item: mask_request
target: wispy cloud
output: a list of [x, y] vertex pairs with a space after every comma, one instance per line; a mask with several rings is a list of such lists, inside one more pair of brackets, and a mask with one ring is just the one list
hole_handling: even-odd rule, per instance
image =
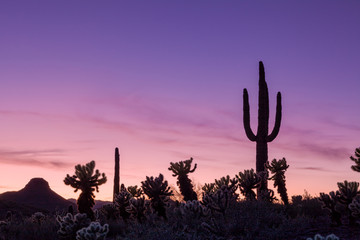
[[69, 163], [64, 161], [59, 160], [56, 158], [65, 156], [65, 150], [59, 149], [35, 150], [8, 150], [0, 149], [0, 163], [16, 165], [23, 165], [36, 166], [48, 168], [66, 168], [73, 165], [73, 163]]
[[319, 171], [326, 172], [331, 172], [331, 171], [324, 168], [318, 167], [295, 167], [296, 169], [303, 170]]

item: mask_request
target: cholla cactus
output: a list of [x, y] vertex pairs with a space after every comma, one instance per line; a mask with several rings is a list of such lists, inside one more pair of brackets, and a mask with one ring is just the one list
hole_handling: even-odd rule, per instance
[[341, 182], [337, 183], [339, 190], [340, 195], [339, 200], [342, 203], [348, 206], [352, 201], [355, 197], [356, 195], [360, 193], [359, 188], [359, 183], [357, 182], [350, 182], [344, 181], [343, 183]]
[[2, 220], [0, 220], [0, 236], [2, 232], [4, 232], [8, 231], [11, 224], [10, 222]]
[[204, 222], [200, 226], [208, 232], [218, 236], [223, 237], [227, 234], [226, 233], [225, 229], [216, 222], [214, 218], [211, 218], [210, 223]]
[[130, 200], [132, 199], [132, 195], [127, 191], [125, 187], [122, 187], [119, 193], [119, 194], [116, 195], [114, 201], [115, 206], [118, 208], [120, 216], [122, 217], [124, 221], [127, 221], [130, 215], [126, 210], [126, 208], [130, 206]]
[[351, 169], [355, 171], [360, 172], [360, 147], [358, 148], [356, 148], [355, 151], [355, 158], [354, 156], [350, 156], [350, 159], [355, 162], [355, 165], [351, 166]]
[[337, 191], [335, 192], [333, 191], [328, 194], [322, 193], [320, 193], [320, 197], [319, 199], [322, 203], [324, 208], [328, 209], [330, 211], [331, 219], [337, 226], [341, 225], [341, 213], [338, 211], [337, 211], [336, 207], [339, 203], [339, 192]]
[[215, 183], [205, 183], [203, 187], [202, 188], [202, 189], [205, 194], [214, 193], [216, 189], [215, 187]]
[[351, 212], [351, 215], [356, 218], [360, 218], [360, 195], [358, 195], [353, 199], [352, 203], [349, 204], [349, 208]]
[[76, 238], [76, 240], [105, 240], [106, 236], [109, 231], [109, 227], [108, 224], [104, 224], [102, 227], [99, 222], [91, 222], [89, 226], [81, 229], [82, 230], [77, 231]]
[[109, 203], [111, 204], [106, 204], [102, 206], [99, 210], [99, 214], [105, 217], [107, 221], [108, 220], [114, 220], [118, 218], [119, 212], [118, 208], [117, 207], [114, 203]]
[[325, 237], [321, 236], [323, 235], [317, 234], [313, 237], [315, 238], [307, 238], [307, 240], [339, 240], [339, 237], [335, 236], [337, 235], [332, 234], [328, 235]]
[[232, 189], [229, 190], [226, 186], [222, 186], [221, 189], [218, 190], [214, 193], [207, 194], [203, 194], [202, 204], [213, 211], [221, 213], [223, 216], [225, 220], [226, 218], [226, 210], [229, 208], [230, 204], [236, 201], [236, 197], [231, 190]]
[[81, 193], [77, 201], [78, 209], [80, 213], [86, 213], [90, 219], [95, 220], [94, 212], [93, 212], [92, 208], [95, 204], [94, 197], [95, 199], [94, 191], [99, 191], [99, 186], [106, 183], [107, 179], [104, 173], [100, 174], [99, 170], [94, 171], [95, 167], [95, 161], [91, 161], [91, 162], [84, 165], [79, 164], [75, 166], [75, 175], [71, 176], [68, 173], [64, 181], [65, 184], [75, 188], [74, 193], [81, 189]]
[[215, 190], [221, 189], [224, 185], [228, 190], [235, 192], [237, 188], [237, 186], [236, 184], [238, 183], [237, 179], [233, 178], [229, 178], [231, 177], [228, 175], [225, 177], [223, 177], [218, 180], [215, 179]]
[[38, 212], [34, 213], [31, 217], [31, 218], [33, 222], [39, 224], [37, 225], [41, 225], [41, 222], [45, 219], [45, 215], [41, 212]]
[[338, 184], [340, 196], [339, 194], [339, 202], [343, 204], [345, 208], [344, 213], [345, 216], [348, 216], [350, 225], [355, 225], [355, 218], [353, 217], [349, 208], [349, 206], [352, 202], [355, 197], [360, 193], [359, 188], [359, 183], [357, 182], [350, 182], [344, 181], [343, 183], [339, 182]]
[[253, 169], [249, 170], [244, 170], [244, 172], [239, 172], [239, 175], [236, 175], [237, 178], [239, 183], [240, 192], [245, 196], [246, 200], [254, 200], [256, 199], [256, 195], [254, 191], [252, 190], [258, 188], [261, 183], [261, 177], [255, 173]]
[[194, 165], [193, 169], [191, 169], [191, 164], [193, 160], [193, 157], [188, 160], [182, 161], [174, 163], [172, 162], [170, 163], [170, 167], [167, 169], [173, 172], [173, 176], [178, 178], [177, 184], [180, 188], [181, 193], [183, 196], [185, 201], [197, 200], [197, 195], [193, 189], [192, 181], [188, 178], [188, 174], [194, 172], [197, 166], [197, 164]]
[[199, 201], [195, 200], [191, 201], [187, 201], [186, 203], [182, 203], [180, 206], [180, 212], [181, 212], [183, 216], [188, 216], [193, 219], [200, 219], [198, 218], [209, 216], [210, 212], [210, 209], [205, 206], [202, 205]]
[[272, 203], [273, 202], [278, 199], [275, 196], [274, 191], [270, 189], [262, 189], [264, 190], [260, 190], [258, 194], [258, 199], [262, 200], [263, 201]]
[[129, 186], [128, 185], [127, 190], [134, 198], [138, 198], [142, 196], [143, 194], [143, 192], [141, 188], [137, 188], [139, 187], [136, 185], [134, 186]]
[[284, 158], [280, 160], [273, 159], [271, 163], [267, 161], [265, 165], [266, 168], [270, 170], [273, 175], [269, 180], [274, 180], [274, 187], [277, 187], [278, 193], [279, 193], [282, 200], [285, 205], [288, 205], [288, 198], [287, 191], [285, 183], [285, 172], [288, 168], [290, 166], [286, 164], [286, 159]]
[[154, 179], [154, 177], [146, 177], [146, 181], [141, 182], [142, 184], [142, 188], [144, 192], [150, 199], [152, 208], [157, 212], [158, 216], [164, 217], [164, 219], [167, 219], [165, 205], [166, 207], [166, 203], [169, 199], [169, 196], [173, 195], [171, 191], [167, 181], [165, 180], [164, 182], [164, 178], [162, 174], [158, 174], [160, 175]]
[[88, 215], [79, 213], [74, 216], [72, 214], [68, 213], [65, 217], [57, 216], [56, 221], [60, 224], [60, 228], [57, 232], [60, 238], [60, 239], [67, 240], [74, 240], [76, 237], [76, 232], [81, 229], [88, 226], [89, 225], [91, 221], [87, 216]]
[[134, 217], [141, 223], [145, 217], [146, 207], [145, 202], [145, 198], [144, 196], [139, 198], [134, 198], [130, 199], [130, 204], [126, 209], [126, 211], [132, 215]]

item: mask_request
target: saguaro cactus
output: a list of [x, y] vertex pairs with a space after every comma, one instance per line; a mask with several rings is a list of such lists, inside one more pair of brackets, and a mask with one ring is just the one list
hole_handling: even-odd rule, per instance
[[[258, 114], [258, 125], [257, 134], [255, 135], [252, 130], [250, 124], [250, 111], [247, 88], [245, 88], [243, 92], [243, 121], [246, 134], [249, 140], [256, 142], [256, 172], [259, 173], [265, 170], [264, 164], [268, 161], [268, 148], [267, 143], [274, 140], [278, 134], [280, 128], [282, 112], [281, 99], [281, 94], [279, 91], [277, 94], [277, 99], [276, 114], [275, 125], [270, 135], [268, 134], [269, 126], [268, 128], [269, 120], [269, 102], [268, 89], [267, 84], [265, 80], [265, 75], [263, 63], [260, 60], [259, 65], [259, 91]], [[261, 189], [266, 189], [267, 186], [266, 182], [261, 185]]]
[[119, 149], [117, 148], [115, 148], [115, 167], [114, 184], [113, 197], [113, 201], [114, 201], [117, 194], [119, 194], [120, 188], [119, 186], [120, 182], [119, 170], [120, 168], [120, 160]]

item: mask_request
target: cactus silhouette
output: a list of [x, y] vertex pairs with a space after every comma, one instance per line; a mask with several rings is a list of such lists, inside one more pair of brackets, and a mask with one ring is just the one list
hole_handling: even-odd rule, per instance
[[[249, 140], [256, 142], [256, 172], [259, 173], [265, 170], [264, 164], [268, 161], [268, 148], [267, 143], [271, 142], [275, 139], [279, 132], [281, 121], [282, 112], [281, 99], [281, 94], [279, 91], [277, 94], [277, 101], [276, 112], [275, 125], [270, 135], [268, 134], [269, 130], [269, 102], [268, 89], [267, 84], [265, 80], [265, 75], [263, 63], [260, 60], [259, 65], [259, 91], [258, 114], [258, 123], [257, 134], [255, 135], [252, 130], [250, 124], [250, 111], [248, 95], [246, 87], [243, 92], [243, 121], [246, 134]], [[267, 181], [260, 185], [262, 187], [259, 190], [267, 189]]]
[[238, 180], [240, 192], [245, 196], [246, 200], [254, 200], [256, 199], [256, 195], [254, 191], [251, 189], [254, 189], [258, 187], [260, 185], [261, 181], [261, 177], [257, 174], [255, 173], [253, 169], [249, 169], [251, 170], [244, 170], [244, 172], [239, 172], [238, 176], [237, 174], [236, 176]]
[[273, 176], [268, 179], [274, 180], [274, 187], [277, 187], [278, 193], [279, 193], [282, 200], [285, 205], [288, 205], [289, 201], [288, 202], [288, 197], [285, 180], [285, 171], [288, 169], [289, 165], [288, 166], [285, 158], [284, 158], [279, 160], [273, 159], [272, 163], [268, 162], [266, 164], [266, 168], [270, 170], [273, 175]]
[[126, 223], [128, 219], [130, 217], [130, 213], [127, 212], [126, 209], [129, 205], [130, 207], [130, 200], [131, 200], [133, 196], [127, 191], [124, 185], [122, 185], [120, 192], [117, 194], [114, 200], [114, 203], [117, 208], [118, 208], [119, 212], [119, 214]]
[[114, 183], [113, 197], [113, 201], [114, 201], [117, 194], [119, 194], [120, 188], [119, 186], [120, 182], [120, 177], [119, 173], [120, 167], [120, 160], [119, 149], [117, 148], [115, 148], [115, 166]]
[[141, 197], [143, 194], [143, 192], [141, 188], [137, 188], [139, 187], [136, 185], [132, 186], [128, 186], [127, 188], [127, 191], [133, 196], [131, 197], [137, 198]]
[[350, 159], [355, 162], [355, 165], [351, 166], [351, 169], [355, 171], [360, 172], [360, 147], [358, 148], [356, 148], [355, 151], [355, 156], [350, 156]]
[[193, 169], [191, 171], [191, 164], [193, 160], [193, 157], [188, 160], [182, 161], [174, 163], [172, 161], [170, 164], [171, 166], [167, 169], [173, 172], [173, 176], [178, 178], [177, 184], [180, 188], [180, 190], [184, 198], [184, 201], [188, 201], [197, 200], [197, 195], [193, 189], [192, 181], [188, 178], [188, 174], [194, 172], [197, 166], [197, 164], [195, 164]]
[[146, 180], [141, 182], [143, 191], [150, 199], [150, 202], [153, 209], [157, 212], [158, 216], [162, 217], [166, 220], [167, 220], [166, 209], [167, 202], [169, 201], [169, 196], [173, 195], [172, 191], [168, 185], [168, 183], [164, 178], [162, 174], [159, 174], [159, 177], [153, 178], [155, 177], [146, 177]]
[[95, 220], [94, 212], [93, 212], [92, 208], [95, 204], [94, 200], [95, 196], [93, 192], [96, 190], [98, 192], [99, 185], [106, 183], [107, 179], [104, 173], [100, 174], [99, 170], [94, 171], [95, 165], [95, 161], [91, 161], [85, 165], [81, 165], [79, 164], [75, 166], [75, 175], [71, 176], [68, 173], [64, 181], [65, 184], [75, 188], [74, 192], [77, 192], [80, 188], [81, 193], [77, 201], [78, 209], [80, 213], [86, 213], [91, 220]]
[[339, 191], [333, 192], [335, 191], [333, 191], [328, 194], [322, 193], [320, 193], [320, 195], [319, 199], [322, 203], [322, 207], [329, 210], [330, 212], [331, 219], [332, 223], [332, 225], [336, 226], [340, 226], [342, 224], [341, 221], [341, 213], [337, 210], [337, 206], [339, 203], [339, 195], [340, 195]]

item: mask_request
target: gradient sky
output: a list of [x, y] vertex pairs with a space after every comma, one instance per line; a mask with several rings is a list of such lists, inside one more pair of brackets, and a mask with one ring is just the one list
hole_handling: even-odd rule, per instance
[[283, 97], [283, 119], [279, 135], [269, 146], [269, 159], [286, 157], [290, 166], [286, 175], [289, 195], [303, 194], [305, 189], [313, 195], [337, 189], [336, 183], [344, 180], [359, 181], [360, 175], [349, 168], [352, 164], [349, 157], [360, 144], [360, 115], [359, 110], [360, 2], [356, 0], [246, 1], [21, 1], [0, 1], [0, 192], [19, 190], [33, 177], [45, 177], [53, 190], [67, 198], [79, 196], [71, 187], [63, 185], [65, 174], [74, 174], [74, 165], [95, 160], [98, 168], [108, 176], [108, 182], [100, 187], [97, 199], [112, 200], [114, 148], [119, 146], [121, 157], [121, 181], [127, 185], [138, 185], [148, 176], [157, 176], [162, 172], [170, 184], [176, 185], [176, 180], [167, 169], [171, 163], [193, 157], [199, 168], [190, 176], [195, 182], [203, 184], [226, 175], [234, 176], [245, 169], [255, 168], [255, 144], [246, 138], [242, 121], [242, 92], [245, 87], [249, 92], [252, 128], [257, 131], [258, 61], [264, 61], [270, 99], [270, 130], [273, 126], [276, 94], [280, 90]]

